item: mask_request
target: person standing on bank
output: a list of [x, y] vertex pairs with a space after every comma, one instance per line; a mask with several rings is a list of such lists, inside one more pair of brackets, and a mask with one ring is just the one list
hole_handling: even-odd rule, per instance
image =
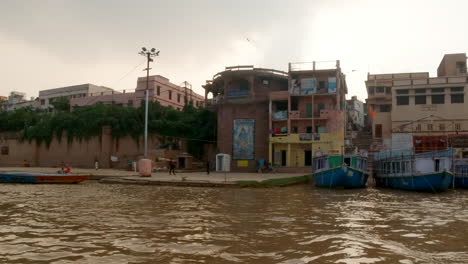
[[210, 173], [210, 164], [209, 160], [207, 160], [206, 165], [206, 169], [208, 176]]
[[175, 167], [175, 162], [171, 159], [169, 163], [169, 172], [170, 176], [172, 172], [173, 175], [177, 175], [175, 173], [175, 169], [176, 165]]
[[94, 163], [95, 166], [95, 170], [98, 170], [99, 168], [99, 163], [97, 158], [96, 157]]

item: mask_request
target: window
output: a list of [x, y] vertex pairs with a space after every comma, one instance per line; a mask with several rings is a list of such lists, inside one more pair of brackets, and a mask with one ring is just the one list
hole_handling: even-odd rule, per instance
[[456, 65], [457, 69], [459, 73], [466, 73], [467, 71], [466, 67], [466, 63], [464, 62], [457, 62]]
[[269, 85], [269, 80], [264, 79], [262, 82], [263, 86], [268, 87]]
[[1, 155], [9, 155], [9, 147], [7, 146], [2, 146], [1, 149]]
[[391, 88], [389, 87], [385, 87], [385, 93], [387, 94], [391, 94]]
[[374, 94], [375, 87], [370, 86], [369, 88], [368, 86], [368, 93], [370, 94]]
[[40, 99], [41, 105], [45, 105], [45, 99], [41, 99], [41, 101]]
[[415, 89], [415, 93], [420, 94], [421, 93], [425, 93], [426, 91], [426, 89], [424, 88], [418, 88], [420, 89]]
[[433, 129], [433, 124], [427, 124], [427, 129], [428, 131], [432, 131]]
[[160, 96], [160, 86], [157, 86], [157, 96]]
[[444, 93], [445, 88], [432, 88], [431, 91], [433, 93]]
[[391, 105], [380, 105], [380, 112], [391, 112]]
[[292, 133], [298, 133], [298, 127], [297, 126], [293, 126], [292, 129]]
[[181, 96], [180, 94], [177, 94], [177, 102], [181, 103], [180, 102]]
[[450, 88], [451, 92], [463, 92], [464, 91], [464, 87], [452, 87]]
[[445, 131], [445, 124], [441, 124], [443, 123], [439, 124], [439, 130], [441, 131]]
[[445, 102], [445, 96], [443, 95], [433, 95], [431, 96], [432, 98], [432, 104], [444, 104]]
[[436, 159], [435, 162], [435, 172], [441, 171], [440, 170], [440, 159]]
[[311, 126], [307, 126], [306, 129], [306, 133], [312, 133], [312, 127]]
[[409, 105], [409, 96], [398, 96], [396, 97], [397, 101], [397, 105]]
[[376, 87], [376, 93], [384, 93], [385, 92], [385, 88], [383, 87]]
[[400, 90], [396, 90], [397, 94], [409, 94], [409, 90], [407, 89], [398, 89]]
[[129, 107], [133, 107], [133, 100], [128, 100], [127, 106]]
[[452, 104], [457, 103], [464, 103], [464, 94], [451, 94], [451, 102]]
[[424, 95], [418, 95], [420, 96], [415, 96], [415, 104], [417, 105], [426, 104], [426, 96]]
[[455, 123], [455, 129], [456, 131], [460, 131], [461, 129], [461, 124], [459, 123]]
[[169, 93], [169, 100], [172, 100], [172, 91], [167, 92]]
[[421, 131], [421, 124], [417, 124], [416, 127], [416, 131], [419, 132]]

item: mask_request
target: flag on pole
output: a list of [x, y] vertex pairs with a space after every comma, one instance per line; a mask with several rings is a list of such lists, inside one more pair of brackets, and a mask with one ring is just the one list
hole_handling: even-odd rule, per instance
[[374, 118], [376, 118], [376, 115], [374, 111], [373, 110], [371, 105], [369, 105], [369, 114]]

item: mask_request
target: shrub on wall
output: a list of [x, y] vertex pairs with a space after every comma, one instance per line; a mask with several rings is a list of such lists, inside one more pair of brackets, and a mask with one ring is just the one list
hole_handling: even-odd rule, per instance
[[[140, 108], [125, 107], [118, 105], [111, 105], [98, 104], [90, 106], [76, 107], [73, 111], [69, 111], [65, 108], [51, 112], [28, 108], [24, 108], [9, 112], [0, 111], [0, 132], [22, 132], [22, 140], [35, 141], [38, 145], [45, 143], [48, 148], [54, 136], [60, 141], [64, 132], [68, 141], [88, 139], [102, 134], [102, 127], [107, 126], [111, 128], [111, 135], [117, 139], [126, 136], [130, 136], [137, 141], [144, 132], [144, 103]], [[168, 107], [161, 106], [157, 101], [149, 103], [148, 128], [149, 133], [155, 133], [165, 136], [177, 137], [187, 140], [190, 149], [203, 149], [203, 143], [214, 143], [216, 139], [216, 114], [204, 108], [198, 108], [188, 105], [181, 111]]]

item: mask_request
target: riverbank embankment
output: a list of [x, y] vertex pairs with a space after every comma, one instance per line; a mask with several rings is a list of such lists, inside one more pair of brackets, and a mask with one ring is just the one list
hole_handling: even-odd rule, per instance
[[[225, 173], [215, 172], [208, 174], [205, 172], [188, 172], [176, 171], [176, 175], [171, 175], [167, 172], [155, 172], [149, 177], [139, 177], [138, 172], [112, 169], [89, 169], [73, 168], [71, 173], [81, 175], [89, 175], [90, 180], [97, 180], [101, 183], [106, 184], [127, 184], [148, 185], [171, 186], [211, 187], [279, 187], [297, 184], [307, 183], [310, 177], [302, 173], [243, 173], [229, 172]], [[53, 173], [57, 172], [57, 168], [32, 167], [10, 167], [8, 168], [1, 168], [1, 171], [15, 171], [45, 173]]]

